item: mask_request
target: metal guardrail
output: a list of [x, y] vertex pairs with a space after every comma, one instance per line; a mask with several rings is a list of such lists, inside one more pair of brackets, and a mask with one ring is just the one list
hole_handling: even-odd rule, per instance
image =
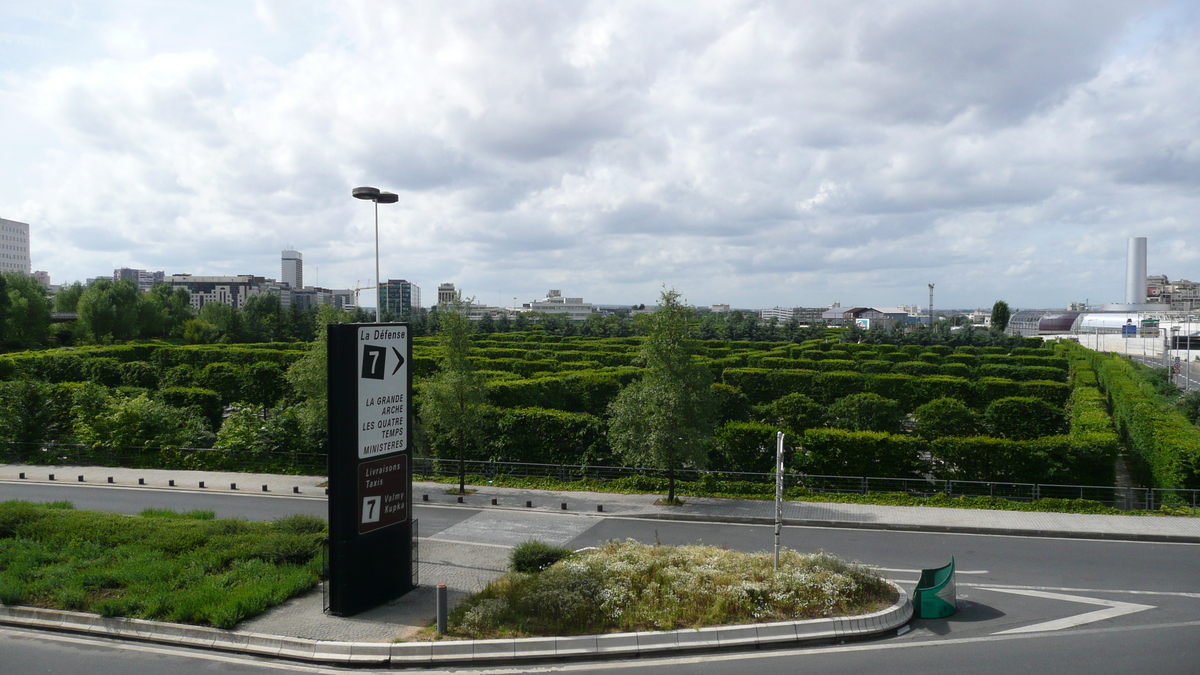
[[[784, 489], [802, 487], [812, 492], [842, 494], [897, 493], [917, 497], [948, 496], [995, 497], [1023, 503], [1050, 498], [1091, 500], [1121, 510], [1155, 510], [1164, 505], [1200, 507], [1200, 490], [1042, 484], [924, 478], [899, 478], [817, 475], [789, 472], [784, 478]], [[0, 462], [42, 465], [68, 464], [140, 468], [228, 471], [255, 471], [290, 474], [325, 475], [326, 455], [314, 453], [277, 453], [197, 448], [97, 448], [84, 444], [29, 444], [0, 442]], [[466, 460], [466, 473], [491, 479], [500, 476], [527, 478], [549, 478], [561, 481], [588, 479], [604, 482], [626, 478], [667, 479], [667, 471], [656, 468], [596, 465], [571, 465]], [[715, 491], [723, 480], [761, 485], [765, 496], [774, 495], [774, 473], [738, 472], [713, 472], [690, 469], [676, 469], [677, 480], [711, 483]], [[413, 459], [414, 476], [457, 476], [458, 460], [417, 457]]]
[[321, 453], [260, 452], [203, 448], [130, 446], [121, 448], [97, 447], [86, 444], [0, 442], [0, 462], [39, 465], [61, 465], [65, 464], [99, 466], [212, 471], [251, 471], [271, 473], [310, 475], [325, 475], [327, 466], [326, 455]]
[[[1094, 501], [1121, 510], [1154, 510], [1164, 504], [1200, 507], [1200, 490], [1068, 485], [952, 480], [925, 478], [899, 478], [836, 476], [787, 473], [784, 480], [785, 489], [800, 487], [816, 493], [854, 494], [897, 493], [920, 497], [944, 494], [948, 496], [994, 497], [1029, 503], [1041, 499], [1077, 499]], [[655, 468], [589, 465], [567, 465], [467, 460], [466, 474], [493, 479], [499, 476], [526, 478], [550, 478], [562, 481], [589, 479], [605, 482], [622, 478], [667, 479], [666, 471]], [[691, 469], [676, 469], [676, 480], [698, 482], [740, 481], [763, 485], [763, 495], [773, 494], [775, 477], [773, 473], [733, 472], [710, 472]], [[413, 474], [428, 476], [457, 476], [458, 460], [418, 457], [413, 460]]]

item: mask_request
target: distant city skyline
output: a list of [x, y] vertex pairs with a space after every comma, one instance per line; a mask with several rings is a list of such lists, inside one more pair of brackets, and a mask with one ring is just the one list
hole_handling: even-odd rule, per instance
[[398, 203], [379, 207], [381, 274], [432, 288], [448, 279], [489, 305], [536, 298], [552, 287], [600, 303], [649, 303], [665, 284], [695, 305], [808, 306], [858, 302], [926, 305], [926, 284], [936, 284], [935, 307], [986, 307], [999, 298], [1016, 307], [1064, 307], [1071, 302], [1120, 302], [1126, 238], [1149, 237], [1149, 273], [1200, 279], [1200, 157], [1195, 150], [1200, 131], [1200, 5], [1190, 0], [1046, 4], [1011, 0], [945, 3], [738, 1], [708, 6], [656, 2], [384, 3], [370, 1], [139, 3], [128, 0], [11, 0], [0, 5], [0, 217], [30, 224], [31, 263], [58, 283], [102, 275], [121, 267], [210, 275], [279, 274], [279, 250], [303, 250], [310, 277], [329, 289], [372, 284], [374, 273], [373, 205], [350, 197], [354, 186], [370, 185], [399, 194]]

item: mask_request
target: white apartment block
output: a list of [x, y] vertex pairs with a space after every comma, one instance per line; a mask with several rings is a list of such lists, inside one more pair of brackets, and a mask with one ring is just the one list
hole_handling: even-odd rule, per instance
[[584, 303], [583, 298], [567, 298], [563, 297], [560, 290], [550, 290], [544, 299], [522, 304], [521, 312], [538, 312], [550, 314], [566, 314], [571, 321], [585, 321], [594, 311], [592, 303]]
[[790, 320], [795, 315], [794, 308], [774, 307], [772, 308], [759, 310], [760, 317], [763, 321], [767, 321], [774, 319], [781, 323]]
[[32, 272], [30, 253], [30, 226], [25, 223], [0, 218], [0, 272], [20, 272], [27, 275]]
[[241, 309], [250, 296], [273, 291], [278, 293], [281, 285], [273, 280], [251, 275], [223, 276], [194, 276], [190, 274], [174, 274], [166, 280], [174, 289], [182, 288], [190, 292], [192, 309], [198, 310], [209, 302], [217, 302]]
[[1145, 302], [1149, 304], [1160, 304], [1167, 305], [1173, 310], [1183, 310], [1190, 311], [1200, 308], [1200, 283], [1183, 279], [1177, 279], [1173, 282], [1165, 275], [1152, 275], [1147, 277], [1146, 283], [1147, 295]]

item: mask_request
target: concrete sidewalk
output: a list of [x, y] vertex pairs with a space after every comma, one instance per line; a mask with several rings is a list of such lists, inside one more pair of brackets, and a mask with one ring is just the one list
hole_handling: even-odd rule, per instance
[[[453, 603], [480, 589], [505, 571], [510, 547], [531, 537], [559, 545], [569, 542], [605, 517], [646, 518], [716, 522], [772, 523], [775, 503], [769, 501], [687, 497], [683, 506], [664, 507], [653, 504], [662, 495], [543, 491], [476, 485], [460, 506], [450, 484], [415, 482], [413, 503], [445, 507], [479, 509], [478, 513], [443, 530], [421, 537], [419, 574], [424, 583], [447, 583]], [[1200, 518], [1141, 516], [1114, 516], [826, 503], [785, 502], [785, 524], [919, 531], [1200, 543]], [[407, 638], [434, 622], [434, 587], [428, 584], [394, 602], [350, 618], [324, 615], [320, 588], [240, 624], [233, 634], [281, 635], [294, 638], [356, 642], [384, 642]], [[0, 481], [48, 482], [51, 473], [57, 482], [95, 484], [131, 487], [142, 483], [153, 489], [195, 490], [203, 480], [206, 492], [232, 492], [231, 483], [240, 491], [280, 496], [324, 497], [324, 477], [89, 467], [0, 465]], [[0, 501], [5, 492], [0, 482]]]

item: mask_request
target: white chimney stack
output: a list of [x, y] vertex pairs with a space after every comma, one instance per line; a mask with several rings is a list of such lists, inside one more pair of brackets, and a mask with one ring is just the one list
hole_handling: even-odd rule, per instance
[[1147, 302], [1147, 237], [1132, 237], [1128, 239], [1126, 291], [1125, 303], [1130, 305], [1143, 304]]

